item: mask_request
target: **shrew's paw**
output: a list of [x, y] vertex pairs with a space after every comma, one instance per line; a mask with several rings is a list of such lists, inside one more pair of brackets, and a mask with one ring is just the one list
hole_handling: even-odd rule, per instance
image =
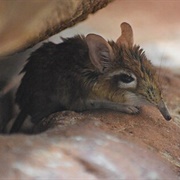
[[126, 105], [125, 107], [124, 105], [124, 112], [128, 114], [138, 114], [140, 110], [140, 108], [135, 106], [130, 105]]

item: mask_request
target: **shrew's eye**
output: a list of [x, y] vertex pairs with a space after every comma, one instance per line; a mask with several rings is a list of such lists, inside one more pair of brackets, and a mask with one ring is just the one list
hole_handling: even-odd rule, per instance
[[118, 70], [120, 71], [115, 71], [110, 74], [109, 76], [112, 81], [112, 85], [116, 85], [114, 86], [117, 87], [121, 89], [135, 89], [137, 86], [137, 79], [134, 73], [124, 70]]
[[135, 80], [134, 79], [132, 76], [122, 73], [124, 74], [120, 74], [119, 76], [119, 80], [124, 83], [129, 83]]

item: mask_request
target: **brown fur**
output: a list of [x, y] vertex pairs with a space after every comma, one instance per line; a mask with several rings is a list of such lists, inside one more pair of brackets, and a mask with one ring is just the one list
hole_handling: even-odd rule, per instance
[[62, 110], [68, 110], [81, 111], [91, 109], [107, 108], [131, 114], [135, 114], [139, 111], [138, 106], [145, 102], [157, 106], [166, 119], [170, 120], [170, 116], [162, 100], [161, 91], [158, 85], [155, 69], [146, 57], [144, 52], [139, 46], [133, 45], [133, 38], [132, 31], [131, 26], [124, 22], [121, 26], [123, 30], [126, 29], [128, 33], [124, 31], [116, 43], [112, 41], [107, 42], [105, 39], [98, 35], [90, 34], [85, 37], [83, 36], [77, 36], [68, 39], [64, 39], [64, 42], [60, 44], [47, 43], [33, 53], [32, 54], [23, 70], [25, 73], [20, 86], [17, 92], [16, 102], [19, 104], [21, 111], [10, 132], [17, 132], [21, 126], [26, 116], [30, 114], [33, 123], [37, 123], [44, 117], [54, 112]]

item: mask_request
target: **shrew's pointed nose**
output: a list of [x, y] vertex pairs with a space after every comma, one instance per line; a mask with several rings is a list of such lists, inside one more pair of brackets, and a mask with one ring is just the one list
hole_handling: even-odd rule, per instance
[[167, 108], [164, 102], [163, 101], [162, 99], [158, 104], [157, 106], [159, 110], [163, 116], [167, 121], [171, 120], [171, 117]]

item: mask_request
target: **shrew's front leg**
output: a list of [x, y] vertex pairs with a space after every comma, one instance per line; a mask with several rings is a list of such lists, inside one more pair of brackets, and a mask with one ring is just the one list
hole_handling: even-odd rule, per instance
[[122, 103], [118, 103], [105, 100], [89, 100], [87, 101], [86, 101], [85, 105], [87, 110], [100, 109], [108, 109], [117, 111], [129, 114], [135, 114], [139, 113], [139, 108], [135, 106], [131, 105], [124, 104]]

